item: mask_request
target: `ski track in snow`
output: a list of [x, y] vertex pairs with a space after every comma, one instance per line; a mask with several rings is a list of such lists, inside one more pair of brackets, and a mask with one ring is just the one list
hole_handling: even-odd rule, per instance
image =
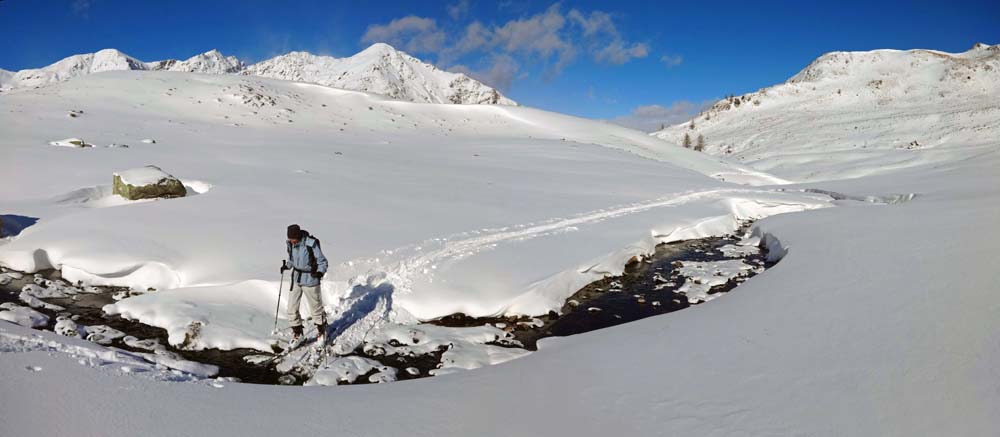
[[[564, 232], [573, 228], [656, 209], [677, 207], [698, 201], [740, 198], [752, 198], [754, 194], [773, 195], [783, 193], [782, 189], [713, 189], [675, 193], [648, 201], [601, 209], [566, 218], [557, 218], [529, 224], [461, 233], [395, 249], [383, 251], [384, 257], [351, 260], [341, 263], [332, 276], [338, 280], [347, 279], [348, 288], [335, 304], [327, 306], [332, 354], [320, 356], [311, 348], [294, 351], [278, 363], [279, 370], [285, 372], [297, 367], [308, 367], [315, 371], [339, 356], [348, 355], [356, 348], [362, 345], [372, 333], [392, 324], [416, 324], [420, 321], [408, 314], [393, 307], [393, 294], [397, 291], [410, 292], [413, 276], [432, 274], [439, 263], [468, 257], [504, 244]], [[827, 191], [793, 191], [795, 195], [826, 201], [860, 198]], [[367, 268], [367, 272], [362, 274], [355, 273], [361, 268]], [[884, 203], [869, 197], [870, 203]], [[657, 238], [669, 238], [669, 233]]]
[[[496, 247], [501, 244], [571, 231], [576, 227], [660, 208], [674, 207], [705, 199], [723, 199], [735, 196], [748, 197], [754, 194], [773, 194], [781, 192], [777, 190], [745, 189], [715, 189], [676, 193], [648, 201], [592, 211], [569, 218], [558, 218], [530, 224], [462, 233], [448, 237], [431, 239], [420, 244], [406, 246], [392, 250], [383, 251], [384, 257], [349, 260], [338, 266], [347, 274], [339, 273], [340, 277], [348, 276], [352, 285], [362, 282], [376, 284], [389, 281], [397, 291], [409, 292], [413, 275], [432, 274], [438, 264], [450, 260], [462, 259]], [[806, 197], [812, 194], [826, 200], [830, 198], [827, 193], [807, 193]], [[406, 252], [418, 252], [413, 255], [393, 262]], [[368, 267], [367, 273], [358, 274], [360, 266]], [[425, 249], [433, 244], [441, 247], [431, 250]]]

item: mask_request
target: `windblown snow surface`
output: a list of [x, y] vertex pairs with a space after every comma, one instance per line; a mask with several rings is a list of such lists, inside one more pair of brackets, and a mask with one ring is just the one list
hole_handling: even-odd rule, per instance
[[[295, 221], [321, 238], [332, 267], [322, 286], [332, 318], [360, 294], [376, 296], [375, 316], [361, 318], [372, 331], [461, 311], [472, 315], [545, 313], [586, 282], [621, 271], [627, 259], [665, 241], [726, 233], [743, 218], [760, 218], [753, 230], [782, 261], [725, 296], [683, 311], [576, 336], [543, 340], [538, 352], [497, 365], [420, 380], [368, 386], [293, 388], [226, 383], [168, 383], [158, 372], [123, 372], [113, 355], [77, 362], [76, 341], [10, 324], [1, 324], [0, 434], [171, 435], [268, 435], [294, 433], [354, 435], [989, 435], [999, 426], [1000, 388], [995, 369], [1000, 360], [1000, 273], [997, 256], [1000, 192], [997, 136], [966, 135], [943, 141], [934, 160], [896, 167], [892, 156], [873, 154], [863, 177], [833, 178], [838, 164], [847, 175], [858, 162], [827, 152], [821, 182], [803, 182], [817, 160], [799, 162], [799, 142], [784, 143], [776, 133], [766, 145], [776, 178], [626, 129], [519, 107], [427, 105], [390, 101], [362, 93], [256, 78], [157, 72], [111, 73], [0, 97], [3, 212], [41, 219], [0, 246], [0, 263], [22, 271], [58, 266], [71, 280], [158, 288], [157, 292], [122, 300], [107, 310], [169, 329], [172, 341], [192, 321], [202, 322], [198, 347], [268, 347], [285, 226]], [[137, 203], [105, 201], [113, 171], [155, 164], [181, 179], [195, 196]], [[834, 120], [821, 117], [781, 125], [791, 139], [841, 129]], [[130, 148], [53, 148], [48, 141], [74, 136], [95, 144], [128, 143]], [[66, 118], [68, 109], [84, 109], [83, 117]], [[872, 144], [892, 141], [872, 133]]]

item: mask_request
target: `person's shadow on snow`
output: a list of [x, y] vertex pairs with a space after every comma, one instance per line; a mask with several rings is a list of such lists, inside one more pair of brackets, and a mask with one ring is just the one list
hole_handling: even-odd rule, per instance
[[344, 299], [354, 301], [347, 310], [339, 314], [337, 319], [328, 324], [326, 333], [327, 338], [335, 342], [347, 329], [379, 308], [379, 302], [384, 300], [385, 306], [383, 311], [387, 313], [392, 310], [392, 296], [394, 289], [393, 285], [386, 281], [374, 285], [370, 283], [354, 285]]

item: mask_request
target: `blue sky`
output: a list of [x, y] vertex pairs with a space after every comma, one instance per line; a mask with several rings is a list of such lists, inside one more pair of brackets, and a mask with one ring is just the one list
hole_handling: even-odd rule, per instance
[[252, 63], [293, 49], [334, 56], [349, 56], [373, 42], [385, 41], [443, 68], [471, 73], [523, 104], [592, 118], [617, 118], [626, 122], [681, 121], [708, 101], [730, 94], [749, 92], [784, 80], [827, 51], [926, 48], [955, 52], [967, 50], [974, 42], [1000, 43], [1000, 1], [825, 2], [665, 1], [517, 1], [481, 2], [459, 0], [435, 1], [219, 1], [1, 0], [0, 9], [0, 68], [11, 70], [44, 66], [66, 56], [112, 47], [145, 61], [186, 57], [215, 48]]

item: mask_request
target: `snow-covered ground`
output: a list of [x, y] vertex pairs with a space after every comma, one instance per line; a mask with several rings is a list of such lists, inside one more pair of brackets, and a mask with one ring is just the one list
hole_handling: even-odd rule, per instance
[[[0, 174], [14, 184], [0, 184], [3, 213], [42, 218], [0, 247], [0, 263], [25, 271], [55, 265], [73, 279], [159, 289], [108, 308], [171, 330], [193, 320], [203, 321], [201, 346], [267, 347], [285, 225], [297, 221], [322, 239], [333, 269], [323, 285], [331, 316], [346, 315], [388, 339], [405, 323], [458, 311], [479, 314], [543, 312], [595, 277], [618, 272], [632, 255], [650, 251], [655, 243], [735, 230], [739, 218], [763, 217], [753, 231], [782, 261], [725, 296], [683, 311], [576, 336], [541, 341], [538, 353], [474, 371], [378, 386], [290, 388], [227, 383], [164, 383], [162, 373], [120, 371], [132, 359], [116, 355], [81, 363], [78, 341], [9, 324], [0, 325], [2, 434], [196, 434], [265, 435], [297, 433], [452, 435], [988, 435], [996, 431], [1000, 392], [994, 369], [1000, 360], [1000, 271], [995, 253], [1000, 239], [1000, 141], [973, 133], [979, 118], [952, 118], [948, 127], [967, 134], [942, 140], [932, 159], [894, 167], [892, 154], [873, 155], [862, 174], [852, 156], [814, 148], [815, 159], [801, 160], [800, 138], [840, 129], [836, 117], [800, 119], [773, 125], [761, 165], [785, 179], [822, 181], [764, 187], [782, 180], [674, 146], [634, 131], [525, 108], [411, 104], [316, 86], [252, 78], [135, 72], [105, 73], [3, 97]], [[104, 201], [112, 172], [153, 164], [180, 178], [193, 194], [185, 198], [122, 204]], [[359, 373], [371, 362], [332, 362], [317, 385]], [[47, 144], [69, 136], [99, 145], [116, 141], [130, 148], [64, 148]], [[377, 301], [367, 314], [348, 314], [366, 295]], [[871, 142], [892, 149], [894, 136], [871, 131]], [[988, 112], [997, 90], [987, 87], [979, 101]], [[150, 393], [156, 396], [156, 414], [150, 414]], [[66, 117], [70, 109], [84, 109], [83, 116]], [[50, 420], [32, 420], [42, 410]]]
[[[774, 182], [774, 178], [698, 153], [680, 149], [637, 132], [527, 108], [414, 104], [318, 86], [255, 78], [159, 72], [108, 72], [4, 97], [10, 110], [0, 120], [13, 133], [2, 141], [12, 157], [0, 170], [19, 184], [0, 187], [10, 213], [42, 219], [0, 249], [0, 263], [27, 272], [56, 266], [68, 280], [162, 291], [120, 302], [107, 310], [167, 329], [180, 342], [192, 321], [204, 323], [193, 347], [251, 347], [270, 351], [269, 321], [275, 305], [286, 225], [297, 222], [322, 239], [333, 266], [323, 285], [326, 301], [334, 308], [356, 290], [375, 290], [385, 281], [393, 290], [385, 295], [394, 319], [430, 319], [458, 312], [474, 315], [537, 314], [560, 308], [565, 298], [590, 281], [621, 270], [628, 257], [650, 251], [655, 243], [732, 231], [740, 218], [828, 206], [830, 196], [733, 185], [708, 176], [758, 183]], [[152, 164], [181, 179], [191, 194], [185, 198], [131, 203], [109, 193], [113, 173]], [[95, 144], [122, 143], [130, 148], [68, 148], [48, 146], [46, 139], [71, 135]], [[66, 108], [82, 108], [84, 116], [64, 117]]]

